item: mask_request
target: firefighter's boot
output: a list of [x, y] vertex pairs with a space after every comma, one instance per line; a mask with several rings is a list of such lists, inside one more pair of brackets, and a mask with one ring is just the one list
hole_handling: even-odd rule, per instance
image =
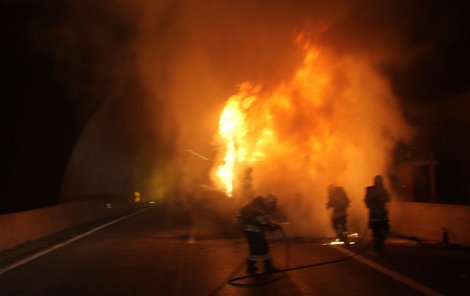
[[271, 259], [266, 259], [268, 260], [264, 260], [264, 271], [267, 273], [273, 273], [279, 271], [279, 269], [273, 266], [272, 261]]
[[252, 260], [247, 260], [247, 273], [250, 274], [255, 274], [257, 270], [256, 263], [256, 261]]

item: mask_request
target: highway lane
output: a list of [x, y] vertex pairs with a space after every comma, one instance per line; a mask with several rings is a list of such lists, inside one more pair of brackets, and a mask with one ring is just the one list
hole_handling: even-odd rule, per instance
[[[180, 295], [423, 295], [419, 290], [357, 260], [352, 259], [339, 263], [293, 271], [274, 283], [252, 287], [237, 287], [227, 284], [226, 279], [244, 274], [244, 262], [247, 252], [246, 245], [240, 236], [217, 228], [217, 221], [207, 221], [201, 224], [180, 216], [170, 215], [164, 206], [158, 206], [90, 234], [0, 275], [0, 295]], [[386, 254], [364, 253], [362, 257], [385, 266], [392, 266], [398, 273], [410, 278], [416, 277], [427, 287], [436, 280], [431, 278], [429, 282], [420, 277], [415, 263], [405, 259], [416, 246], [403, 247], [390, 245]], [[293, 241], [290, 247], [292, 266], [302, 265], [342, 258], [348, 255], [330, 246], [323, 245], [317, 241]], [[429, 290], [434, 292], [450, 291], [451, 295], [466, 295], [466, 279], [456, 280], [458, 287], [451, 291], [444, 282]], [[273, 255], [278, 265], [282, 266], [285, 260], [285, 248], [282, 242], [275, 242], [272, 246]], [[459, 253], [455, 258], [464, 265]], [[209, 229], [200, 225], [215, 224]], [[424, 256], [418, 260], [428, 259]]]

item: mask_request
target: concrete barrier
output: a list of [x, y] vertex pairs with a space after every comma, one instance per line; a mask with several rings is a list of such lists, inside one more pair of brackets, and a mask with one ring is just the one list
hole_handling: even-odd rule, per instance
[[390, 216], [392, 232], [407, 237], [415, 237], [419, 239], [441, 242], [443, 241], [443, 230], [447, 231], [450, 244], [454, 244], [470, 246], [470, 206], [454, 205], [427, 203], [405, 202], [392, 202], [390, 206]]
[[125, 202], [114, 200], [90, 200], [88, 201], [74, 202], [62, 204], [46, 208], [39, 209], [9, 214], [0, 215], [0, 252], [14, 247], [27, 242], [33, 241], [38, 239], [61, 231], [74, 226], [92, 221], [97, 219], [116, 214], [121, 213], [130, 208]]

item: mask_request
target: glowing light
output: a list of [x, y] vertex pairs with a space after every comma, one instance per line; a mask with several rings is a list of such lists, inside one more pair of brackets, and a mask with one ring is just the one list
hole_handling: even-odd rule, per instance
[[330, 242], [330, 245], [342, 245], [346, 244], [342, 241], [333, 241], [335, 242]]
[[232, 197], [233, 191], [233, 180], [235, 164], [237, 160], [237, 151], [236, 144], [237, 138], [242, 131], [242, 127], [244, 119], [244, 115], [241, 109], [241, 98], [234, 95], [227, 103], [219, 119], [219, 134], [222, 140], [226, 142], [225, 149], [225, 155], [222, 162], [217, 168], [216, 175], [219, 179], [225, 190], [224, 190], [228, 197]]
[[224, 144], [223, 150], [225, 151], [220, 163], [217, 167], [215, 174], [218, 178], [218, 183], [222, 185], [224, 191], [228, 197], [232, 197], [237, 166], [242, 163], [256, 162], [264, 157], [262, 146], [266, 145], [273, 132], [269, 129], [261, 131], [258, 141], [255, 143], [250, 142], [250, 133], [252, 133], [252, 126], [250, 126], [250, 120], [247, 119], [247, 114], [255, 101], [257, 100], [255, 94], [259, 89], [248, 84], [243, 84], [239, 94], [231, 97], [223, 110], [219, 120], [219, 136]]
[[354, 245], [357, 243], [355, 242], [347, 242], [347, 243], [338, 239], [335, 239], [337, 240], [328, 243], [324, 243], [321, 245]]
[[245, 185], [243, 172], [249, 167], [253, 170], [256, 182], [252, 191], [261, 193], [274, 191], [272, 185], [277, 186], [277, 190], [293, 196], [293, 192], [300, 192], [304, 196], [314, 196], [310, 189], [315, 186], [322, 193], [328, 184], [339, 182], [351, 182], [343, 185], [357, 188], [367, 184], [372, 176], [385, 170], [394, 144], [398, 139], [406, 138], [409, 133], [407, 125], [402, 121], [389, 86], [366, 58], [360, 59], [326, 50], [309, 42], [305, 42], [299, 46], [304, 50], [304, 58], [296, 71], [288, 78], [277, 85], [267, 89], [247, 83], [242, 84], [236, 94], [228, 98], [220, 116], [217, 140], [218, 155], [211, 176], [215, 186], [226, 193], [230, 197], [237, 196]]
[[141, 201], [141, 193], [137, 191], [136, 191], [132, 194], [134, 194], [134, 202], [136, 203], [140, 203]]

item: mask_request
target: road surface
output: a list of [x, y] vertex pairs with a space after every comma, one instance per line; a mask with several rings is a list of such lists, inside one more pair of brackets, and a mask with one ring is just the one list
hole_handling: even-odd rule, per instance
[[[401, 295], [470, 295], [470, 258], [468, 250], [425, 248], [413, 242], [394, 238], [388, 240], [385, 253], [376, 253], [364, 247], [369, 243], [365, 239], [355, 246], [347, 247], [324, 245], [321, 240], [301, 239], [290, 241], [288, 248], [277, 233], [271, 235], [273, 257], [279, 267], [285, 267], [286, 256], [290, 254], [290, 267], [350, 258], [340, 262], [296, 270], [256, 279], [246, 279], [234, 283], [255, 284], [250, 286], [235, 286], [228, 283], [229, 279], [244, 275], [247, 247], [242, 237], [235, 231], [222, 231], [221, 226], [210, 217], [203, 223], [195, 223], [190, 219], [170, 214], [163, 204], [151, 207], [135, 209], [132, 215], [119, 217], [90, 226], [78, 233], [50, 241], [48, 245], [21, 247], [27, 251], [11, 251], [0, 256], [0, 296], [29, 295], [234, 295]], [[266, 284], [262, 283], [280, 276], [279, 280]], [[355, 252], [362, 252], [355, 256]]]

